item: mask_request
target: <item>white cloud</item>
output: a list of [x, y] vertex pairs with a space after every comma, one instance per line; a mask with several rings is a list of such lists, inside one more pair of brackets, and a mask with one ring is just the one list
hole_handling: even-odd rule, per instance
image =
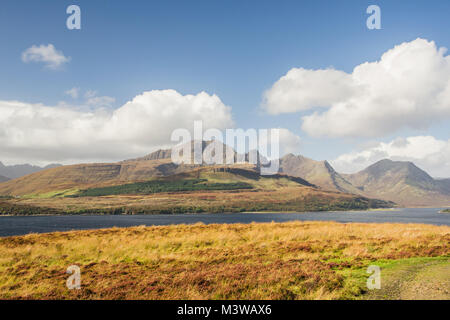
[[292, 132], [287, 129], [285, 129], [281, 128], [280, 130], [279, 128], [280, 136], [280, 156], [282, 156], [289, 153], [298, 154], [300, 153], [301, 142], [301, 138]]
[[343, 101], [352, 91], [351, 84], [351, 76], [344, 72], [332, 69], [318, 70], [309, 70], [301, 68], [293, 68], [276, 82], [271, 89], [265, 92], [263, 106], [271, 114], [277, 114], [294, 112], [307, 110], [313, 107], [323, 106], [324, 107], [331, 105], [336, 101]]
[[292, 69], [275, 83], [272, 88], [265, 93], [263, 107], [272, 114], [302, 111], [320, 107], [326, 107], [302, 118], [302, 129], [312, 136], [351, 137], [378, 137], [394, 132], [402, 128], [425, 129], [434, 123], [446, 118], [450, 118], [450, 56], [445, 56], [446, 48], [438, 49], [433, 41], [418, 39], [397, 46], [383, 54], [378, 62], [367, 62], [356, 66], [351, 74], [332, 69], [318, 70]]
[[202, 92], [195, 95], [183, 95], [173, 90], [154, 90], [141, 94], [114, 111], [109, 111], [103, 108], [96, 108], [92, 111], [85, 111], [62, 106], [51, 107], [40, 104], [31, 104], [15, 101], [0, 101], [0, 159], [10, 163], [19, 162], [44, 163], [53, 162], [72, 163], [86, 161], [102, 161], [121, 160], [146, 154], [159, 147], [169, 146], [172, 131], [177, 128], [184, 128], [192, 130], [194, 120], [203, 120], [204, 129], [212, 128], [225, 129], [233, 126], [231, 108], [223, 104], [219, 97]]
[[75, 87], [69, 90], [65, 91], [65, 94], [70, 96], [74, 99], [77, 99], [78, 98], [80, 89]]
[[398, 138], [387, 143], [381, 142], [362, 150], [344, 154], [331, 162], [337, 171], [345, 173], [352, 173], [364, 169], [368, 166], [380, 160], [385, 159], [404, 161], [411, 161], [434, 177], [450, 177], [450, 140], [439, 140], [432, 136], [415, 136], [406, 138]]
[[[258, 138], [258, 142], [260, 150], [264, 156], [268, 159], [275, 159], [283, 156], [289, 153], [299, 154], [302, 141], [301, 138], [289, 130], [284, 128], [269, 128], [267, 136], [261, 135]], [[278, 130], [279, 134], [279, 138], [278, 153], [272, 153], [271, 149], [277, 147], [271, 143], [275, 142], [272, 138], [272, 134], [274, 134], [274, 130]], [[264, 145], [267, 149], [267, 154], [261, 151], [265, 150], [260, 148]]]
[[104, 107], [108, 107], [112, 106], [115, 101], [115, 98], [107, 96], [102, 96], [98, 97], [97, 96], [87, 99], [86, 104], [89, 106]]
[[85, 97], [85, 98], [90, 99], [88, 98], [92, 98], [96, 96], [97, 96], [97, 91], [93, 90], [88, 90], [87, 92], [86, 90]]
[[34, 45], [26, 50], [22, 53], [22, 61], [26, 63], [33, 62], [41, 62], [45, 64], [47, 68], [54, 70], [58, 69], [64, 64], [69, 62], [71, 58], [65, 56], [61, 51], [57, 51], [53, 44], [49, 44], [47, 45], [42, 45], [38, 46]]

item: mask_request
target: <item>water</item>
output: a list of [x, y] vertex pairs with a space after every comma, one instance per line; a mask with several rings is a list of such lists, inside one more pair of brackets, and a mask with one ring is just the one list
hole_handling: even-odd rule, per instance
[[41, 233], [59, 231], [121, 227], [126, 227], [144, 225], [150, 226], [155, 225], [190, 224], [201, 222], [207, 224], [217, 223], [221, 224], [226, 223], [276, 222], [299, 221], [318, 221], [357, 222], [385, 223], [389, 222], [404, 223], [418, 223], [438, 225], [450, 225], [450, 214], [439, 214], [440, 208], [404, 208], [386, 211], [365, 211], [331, 212], [289, 213], [265, 213], [251, 214], [245, 213], [223, 214], [143, 215], [128, 216], [122, 215], [108, 215], [104, 216], [92, 215], [48, 216], [6, 216], [0, 217], [0, 236], [24, 235], [30, 233]]

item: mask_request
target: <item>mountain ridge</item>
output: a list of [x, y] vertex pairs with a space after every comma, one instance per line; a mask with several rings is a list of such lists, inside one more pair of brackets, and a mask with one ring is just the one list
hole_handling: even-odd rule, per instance
[[383, 159], [373, 164], [365, 169], [353, 174], [345, 174], [341, 175], [361, 191], [361, 195], [378, 197], [404, 205], [426, 206], [429, 205], [450, 205], [450, 179], [436, 180], [423, 170], [416, 166], [413, 162], [407, 161], [395, 161], [388, 159]]
[[[396, 202], [403, 206], [450, 206], [450, 179], [435, 179], [411, 162], [395, 161], [384, 159], [373, 164], [365, 169], [353, 174], [342, 174], [336, 171], [328, 161], [317, 161], [300, 155], [288, 154], [279, 159], [280, 168], [279, 173], [296, 178], [300, 178], [313, 185], [325, 190], [350, 194]], [[59, 166], [36, 172], [26, 176], [4, 182], [0, 186], [0, 195], [18, 195], [18, 196], [89, 187], [114, 185], [131, 182], [136, 182], [176, 175], [184, 172], [188, 172], [200, 167], [208, 166], [241, 168], [258, 172], [261, 164], [240, 163], [228, 165], [224, 164], [220, 165], [208, 164], [204, 161], [200, 164], [176, 164], [171, 161], [171, 149], [159, 149], [143, 157], [112, 163], [82, 164], [66, 166]], [[248, 160], [252, 152], [260, 153], [254, 150], [241, 156], [233, 150], [233, 160], [240, 158]], [[207, 142], [202, 141], [201, 151], [205, 151], [212, 141]], [[223, 148], [230, 148], [223, 144]]]
[[49, 169], [61, 166], [60, 164], [50, 164], [46, 166], [42, 167], [28, 164], [24, 164], [14, 165], [9, 166], [5, 165], [0, 161], [0, 175], [10, 179], [14, 179], [43, 170]]

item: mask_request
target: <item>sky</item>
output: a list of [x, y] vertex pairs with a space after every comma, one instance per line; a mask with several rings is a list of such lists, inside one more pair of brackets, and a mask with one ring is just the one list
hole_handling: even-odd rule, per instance
[[[0, 6], [0, 160], [5, 164], [27, 163], [35, 164], [116, 161], [145, 154], [170, 143], [171, 133], [177, 128], [191, 128], [193, 121], [202, 119], [205, 128], [257, 128], [282, 128], [281, 143], [285, 146], [284, 150], [319, 160], [328, 159], [339, 172], [355, 172], [383, 158], [412, 161], [436, 177], [450, 177], [450, 58], [444, 48], [449, 47], [450, 1], [368, 1], [358, 0], [336, 1], [126, 1], [2, 0]], [[81, 10], [81, 30], [68, 30], [66, 8], [77, 4]], [[376, 4], [381, 9], [381, 29], [369, 30], [366, 25], [368, 6]]]

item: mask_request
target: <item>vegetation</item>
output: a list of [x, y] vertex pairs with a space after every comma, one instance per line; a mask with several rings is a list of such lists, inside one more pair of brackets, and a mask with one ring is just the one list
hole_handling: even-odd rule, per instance
[[[398, 270], [436, 266], [434, 270], [421, 275], [415, 285], [426, 285], [432, 273], [436, 289], [443, 288], [441, 298], [450, 299], [447, 291], [448, 271], [450, 264], [450, 228], [446, 226], [403, 224], [343, 224], [331, 222], [291, 222], [287, 223], [211, 225], [187, 225], [80, 231], [0, 238], [0, 299], [356, 299], [379, 298], [366, 290], [367, 266], [375, 264], [382, 268], [382, 287], [392, 282], [384, 281], [385, 270], [388, 279], [403, 279], [395, 276]], [[66, 289], [67, 267], [75, 264], [81, 267], [81, 290], [70, 290]]]
[[440, 212], [442, 213], [450, 213], [450, 209], [445, 209]]
[[62, 214], [63, 212], [57, 209], [53, 208], [35, 206], [20, 204], [13, 203], [0, 200], [0, 215], [51, 215]]
[[205, 179], [189, 179], [185, 180], [168, 181], [160, 180], [156, 180], [113, 186], [83, 190], [71, 197], [79, 196], [84, 197], [133, 194], [149, 194], [165, 192], [182, 192], [204, 190], [225, 190], [248, 189], [254, 188], [250, 184], [243, 182], [217, 183], [210, 183]]
[[[307, 187], [285, 185], [283, 181], [269, 182], [262, 186], [254, 185], [254, 189], [172, 192], [145, 194], [119, 195], [85, 197], [23, 198], [16, 198], [6, 201], [10, 205], [22, 205], [34, 207], [51, 208], [60, 213], [71, 214], [142, 214], [205, 213], [256, 212], [288, 212], [362, 210], [373, 208], [382, 208], [393, 207], [392, 203], [364, 198], [346, 194], [323, 191]], [[211, 184], [220, 182], [208, 182]], [[16, 211], [18, 215], [21, 211]]]

